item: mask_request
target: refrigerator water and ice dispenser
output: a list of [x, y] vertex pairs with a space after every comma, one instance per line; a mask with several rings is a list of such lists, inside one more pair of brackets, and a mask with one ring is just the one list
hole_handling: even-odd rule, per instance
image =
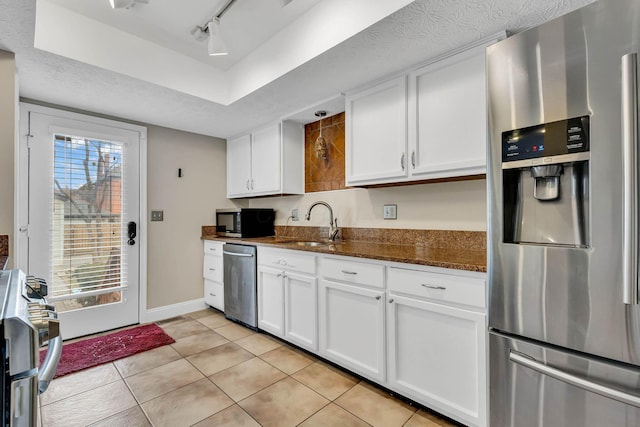
[[502, 135], [502, 159], [504, 230], [504, 243], [533, 244], [585, 247], [589, 247], [589, 116], [584, 116], [505, 132]]

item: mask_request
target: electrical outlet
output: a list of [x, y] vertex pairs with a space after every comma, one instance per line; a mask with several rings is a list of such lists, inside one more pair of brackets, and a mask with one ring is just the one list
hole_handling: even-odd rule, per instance
[[384, 205], [383, 212], [383, 218], [386, 219], [393, 219], [393, 220], [397, 219], [397, 205], [393, 204], [394, 205]]
[[291, 213], [291, 217], [293, 221], [299, 221], [299, 213], [298, 209], [292, 209]]
[[151, 213], [151, 221], [163, 221], [163, 211], [161, 210], [152, 210]]

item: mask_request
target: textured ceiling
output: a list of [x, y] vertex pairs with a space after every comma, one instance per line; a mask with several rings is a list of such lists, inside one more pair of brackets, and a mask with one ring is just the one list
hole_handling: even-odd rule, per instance
[[0, 48], [16, 53], [21, 97], [172, 128], [225, 138], [302, 110], [373, 80], [381, 78], [502, 30], [517, 32], [549, 20], [594, 0], [434, 0], [418, 0], [323, 54], [309, 61], [269, 84], [228, 106], [224, 106], [149, 83], [42, 51], [33, 48], [35, 12], [35, 0], [0, 0]]

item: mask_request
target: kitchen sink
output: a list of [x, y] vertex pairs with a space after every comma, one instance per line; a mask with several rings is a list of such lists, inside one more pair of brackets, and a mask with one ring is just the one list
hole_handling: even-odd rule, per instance
[[300, 246], [311, 246], [309, 247], [324, 246], [331, 244], [329, 243], [315, 241], [298, 241], [294, 243]]

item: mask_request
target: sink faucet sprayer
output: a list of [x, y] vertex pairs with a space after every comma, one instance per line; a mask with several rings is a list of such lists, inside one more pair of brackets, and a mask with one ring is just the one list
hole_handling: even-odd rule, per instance
[[331, 206], [327, 203], [323, 201], [317, 201], [310, 206], [306, 214], [306, 220], [308, 221], [310, 220], [311, 212], [314, 207], [318, 205], [323, 205], [328, 208], [330, 217], [329, 230], [329, 240], [334, 242], [339, 231], [337, 218], [334, 218], [333, 213]]

